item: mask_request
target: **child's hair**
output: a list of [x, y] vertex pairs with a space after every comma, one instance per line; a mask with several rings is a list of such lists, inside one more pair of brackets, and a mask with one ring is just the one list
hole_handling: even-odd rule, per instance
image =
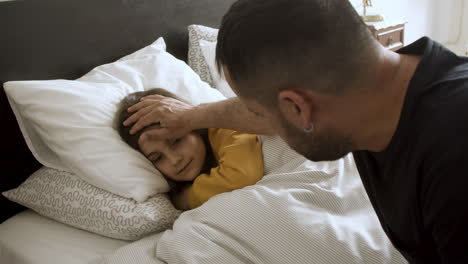
[[[132, 93], [126, 96], [120, 103], [119, 109], [116, 116], [117, 128], [119, 134], [124, 141], [137, 151], [141, 151], [139, 147], [138, 140], [144, 129], [143, 129], [132, 135], [129, 133], [132, 126], [124, 126], [123, 122], [133, 114], [128, 112], [127, 109], [131, 106], [139, 102], [141, 98], [146, 96], [153, 95], [159, 95], [167, 97], [170, 97], [183, 102], [188, 103], [188, 102], [184, 100], [170, 92], [164, 89], [160, 88], [154, 88], [149, 90]], [[203, 173], [208, 173], [211, 168], [215, 166], [216, 161], [212, 152], [211, 146], [209, 142], [208, 135], [208, 129], [199, 129], [192, 132], [199, 134], [202, 138], [205, 144], [206, 148], [206, 157], [203, 169], [202, 170]]]
[[[119, 132], [121, 138], [129, 145], [136, 150], [141, 151], [138, 143], [138, 139], [142, 133], [143, 129], [132, 135], [130, 134], [130, 130], [132, 126], [124, 126], [123, 122], [133, 114], [128, 112], [127, 109], [131, 106], [139, 102], [141, 98], [150, 95], [160, 95], [173, 98], [182, 102], [189, 103], [176, 95], [168, 91], [161, 88], [154, 88], [146, 91], [132, 93], [126, 96], [120, 103], [119, 109], [117, 112], [116, 120], [117, 124], [117, 129]], [[209, 139], [208, 138], [208, 129], [199, 129], [192, 132], [199, 134], [202, 138], [206, 148], [206, 155], [204, 165], [200, 173], [209, 173], [210, 169], [214, 167], [217, 163], [212, 151]]]
[[176, 99], [183, 102], [187, 103], [186, 101], [166, 90], [161, 88], [154, 88], [149, 90], [132, 93], [126, 96], [120, 103], [119, 109], [117, 113], [117, 129], [121, 138], [133, 148], [140, 151], [138, 140], [143, 131], [143, 129], [132, 135], [129, 133], [132, 126], [124, 126], [123, 122], [133, 114], [127, 111], [129, 107], [139, 102], [141, 98], [146, 96], [153, 95], [159, 95]]
[[[142, 129], [136, 133], [132, 135], [130, 134], [130, 130], [132, 126], [124, 126], [123, 122], [133, 114], [128, 112], [127, 109], [131, 106], [139, 102], [141, 98], [150, 95], [160, 95], [173, 98], [182, 102], [189, 103], [176, 95], [168, 91], [161, 88], [154, 88], [146, 91], [132, 93], [126, 96], [120, 103], [119, 109], [117, 112], [116, 120], [117, 124], [117, 129], [119, 132], [121, 138], [129, 145], [136, 150], [141, 151], [138, 143], [138, 139], [144, 130]], [[216, 163], [211, 147], [208, 137], [208, 129], [201, 129], [193, 131], [201, 136], [206, 147], [206, 154], [205, 163], [202, 169], [201, 173], [208, 173], [210, 169], [214, 167]]]

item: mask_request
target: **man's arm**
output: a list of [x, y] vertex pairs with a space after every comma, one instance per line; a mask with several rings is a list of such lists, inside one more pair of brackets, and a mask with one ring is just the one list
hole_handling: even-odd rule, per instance
[[220, 128], [229, 129], [241, 132], [253, 134], [273, 135], [274, 133], [269, 125], [264, 118], [248, 110], [246, 106], [237, 98], [232, 98], [227, 100], [206, 104], [202, 104], [192, 109], [188, 115], [193, 123], [191, 126], [196, 129], [207, 128]]
[[200, 105], [195, 107], [172, 98], [169, 98], [157, 95], [152, 95], [144, 98], [138, 103], [128, 109], [131, 112], [135, 112], [132, 116], [125, 121], [124, 125], [133, 125], [130, 133], [134, 134], [138, 131], [148, 126], [156, 124], [161, 124], [145, 131], [149, 135], [158, 138], [176, 138], [181, 137], [193, 130], [207, 128], [224, 128], [254, 134], [265, 134], [272, 135], [274, 132], [264, 118], [248, 110], [246, 106], [237, 98], [233, 98], [222, 101]]

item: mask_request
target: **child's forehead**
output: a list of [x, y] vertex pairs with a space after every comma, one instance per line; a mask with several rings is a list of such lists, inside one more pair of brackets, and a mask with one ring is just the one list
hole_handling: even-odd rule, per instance
[[139, 147], [142, 153], [145, 155], [156, 152], [163, 152], [168, 148], [169, 144], [167, 140], [161, 139], [163, 140], [158, 139], [142, 138], [141, 137], [138, 143], [139, 143]]
[[[139, 139], [141, 139], [143, 137], [148, 137], [148, 134], [144, 133], [150, 130], [157, 129], [161, 128], [160, 127], [159, 123], [155, 124], [153, 124], [143, 128], [140, 133]], [[157, 140], [164, 141], [164, 139], [160, 139], [153, 137], [150, 138], [153, 140]]]
[[170, 140], [166, 139], [161, 139], [151, 136], [150, 134], [146, 133], [144, 133], [150, 129], [146, 128], [141, 132], [141, 133], [138, 139], [138, 143], [140, 146], [141, 149], [142, 145], [150, 144], [153, 146], [163, 146], [167, 144]]

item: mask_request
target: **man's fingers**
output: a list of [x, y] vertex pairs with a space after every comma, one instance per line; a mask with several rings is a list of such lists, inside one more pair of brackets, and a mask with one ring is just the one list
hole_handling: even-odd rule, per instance
[[156, 102], [147, 100], [148, 101], [141, 101], [133, 105], [126, 110], [129, 112], [134, 112], [151, 105], [155, 105], [155, 103]]
[[133, 114], [123, 122], [124, 127], [125, 126], [129, 126], [128, 125], [132, 124], [140, 119], [141, 117], [146, 115], [152, 111], [152, 107], [148, 106], [144, 108], [139, 110], [139, 111]]
[[134, 134], [140, 130], [152, 124], [154, 124], [160, 122], [160, 120], [153, 119], [152, 112], [149, 113], [139, 118], [138, 120], [133, 126], [130, 130], [130, 134]]
[[142, 101], [149, 99], [160, 100], [166, 98], [167, 98], [167, 97], [159, 95], [150, 95], [143, 97], [139, 100]]
[[141, 120], [141, 119], [133, 125], [129, 132], [132, 135], [139, 131], [141, 129], [145, 127], [146, 126]]

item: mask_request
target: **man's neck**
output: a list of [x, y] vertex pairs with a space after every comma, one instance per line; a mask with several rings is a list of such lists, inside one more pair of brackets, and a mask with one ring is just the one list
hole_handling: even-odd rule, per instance
[[362, 136], [357, 141], [359, 148], [375, 152], [379, 152], [385, 150], [389, 145], [398, 127], [408, 87], [411, 80], [420, 61], [420, 57], [409, 55], [404, 55], [384, 50], [383, 49], [381, 58], [376, 68], [374, 80], [369, 83], [369, 89], [376, 92], [369, 93], [369, 98], [365, 98], [369, 102], [366, 106], [369, 115], [367, 120], [361, 128]]

